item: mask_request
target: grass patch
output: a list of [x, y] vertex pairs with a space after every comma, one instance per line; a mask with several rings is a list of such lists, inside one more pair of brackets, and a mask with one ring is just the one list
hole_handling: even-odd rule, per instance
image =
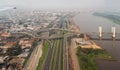
[[61, 50], [62, 48], [61, 53], [60, 64], [60, 70], [63, 70], [63, 46], [64, 40], [62, 40], [62, 46]]
[[97, 66], [94, 60], [96, 58], [101, 58], [108, 59], [112, 59], [114, 58], [110, 56], [105, 50], [101, 49], [91, 49], [93, 48], [88, 49], [84, 49], [80, 47], [77, 48], [77, 52], [76, 55], [77, 53], [79, 63], [81, 70], [98, 70]]
[[39, 62], [36, 70], [41, 70], [43, 62], [44, 61], [48, 51], [49, 47], [49, 43], [47, 42], [46, 41], [43, 45], [42, 50], [42, 55], [40, 59], [39, 58]]
[[55, 44], [53, 53], [52, 58], [52, 62], [50, 68], [50, 70], [54, 70], [55, 66], [56, 59], [58, 48], [59, 39], [58, 41], [57, 39]]
[[120, 25], [120, 20], [112, 19], [107, 18], [109, 19], [109, 20], [115, 23]]

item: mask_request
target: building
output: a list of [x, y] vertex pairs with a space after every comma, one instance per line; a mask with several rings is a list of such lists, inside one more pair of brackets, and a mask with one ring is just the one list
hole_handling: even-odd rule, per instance
[[4, 43], [0, 43], [0, 48], [3, 49], [4, 54], [5, 53], [7, 49], [12, 47], [17, 43], [13, 42], [8, 42]]
[[10, 37], [12, 35], [10, 33], [4, 32], [0, 34], [0, 36], [5, 37]]
[[30, 47], [31, 48], [33, 43], [35, 39], [31, 38], [33, 39], [21, 39], [19, 42], [19, 46], [20, 44], [22, 49]]

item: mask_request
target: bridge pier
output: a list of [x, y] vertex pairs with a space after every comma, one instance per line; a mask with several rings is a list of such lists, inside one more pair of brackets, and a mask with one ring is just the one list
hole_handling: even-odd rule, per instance
[[102, 40], [102, 28], [103, 27], [99, 26], [99, 40]]
[[112, 37], [113, 41], [115, 41], [116, 33], [116, 29], [114, 25], [112, 28]]

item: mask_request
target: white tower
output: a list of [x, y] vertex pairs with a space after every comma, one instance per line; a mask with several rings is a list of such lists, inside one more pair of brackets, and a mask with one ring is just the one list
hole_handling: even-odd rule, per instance
[[102, 35], [102, 28], [103, 27], [99, 26], [99, 37], [101, 41]]
[[112, 36], [113, 40], [115, 40], [116, 34], [116, 30], [115, 26], [112, 26]]

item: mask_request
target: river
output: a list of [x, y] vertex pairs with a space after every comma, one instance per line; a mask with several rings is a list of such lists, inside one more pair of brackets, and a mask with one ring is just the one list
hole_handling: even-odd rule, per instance
[[[110, 20], [100, 17], [94, 16], [90, 13], [82, 13], [74, 17], [75, 24], [76, 23], [79, 27], [81, 32], [98, 32], [98, 26], [102, 26], [103, 28], [103, 32], [111, 32], [111, 27], [114, 26], [116, 27], [116, 30], [119, 34], [120, 32], [120, 25], [117, 24], [110, 21]], [[120, 68], [120, 61], [119, 63], [120, 59], [120, 41], [101, 40], [102, 41], [98, 40], [93, 40], [96, 44], [100, 46], [104, 49], [106, 49], [109, 54], [112, 54], [110, 55], [114, 57], [119, 61], [112, 61], [101, 59], [97, 59], [96, 62], [97, 65], [99, 70], [119, 70]], [[111, 37], [111, 35], [103, 35], [103, 37], [107, 38], [106, 37], [112, 38]], [[115, 38], [119, 39], [118, 38], [120, 39], [120, 35], [116, 35], [118, 36]], [[94, 34], [94, 37], [98, 37], [97, 35], [95, 36]]]
[[[82, 13], [74, 17], [75, 24], [76, 23], [79, 27], [81, 32], [97, 32], [98, 30], [98, 26], [102, 26], [103, 28], [103, 32], [111, 32], [111, 27], [114, 26], [116, 27], [116, 30], [119, 34], [120, 32], [120, 25], [117, 24], [110, 21], [110, 20], [100, 17], [94, 16], [90, 13]], [[107, 50], [110, 54], [119, 60], [120, 60], [120, 41], [113, 41], [115, 42], [111, 41], [107, 41], [109, 40], [105, 41], [106, 40], [103, 41], [95, 40], [95, 42], [103, 48]], [[117, 35], [117, 38], [120, 38], [120, 35]], [[111, 38], [111, 35], [109, 35], [109, 38]]]

